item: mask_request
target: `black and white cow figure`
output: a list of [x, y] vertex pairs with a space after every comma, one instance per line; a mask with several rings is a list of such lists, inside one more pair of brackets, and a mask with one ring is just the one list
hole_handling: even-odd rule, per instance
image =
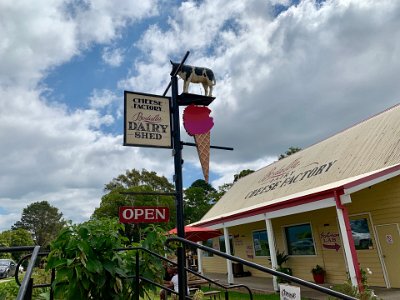
[[[189, 83], [201, 83], [205, 91], [205, 96], [209, 96], [212, 97], [212, 93], [213, 87], [216, 83], [215, 77], [213, 71], [210, 69], [202, 67], [198, 67], [187, 65], [182, 65], [180, 71], [176, 74], [184, 80], [183, 92], [188, 94]], [[173, 75], [179, 66], [179, 63], [175, 63], [170, 61], [173, 67], [171, 73]]]

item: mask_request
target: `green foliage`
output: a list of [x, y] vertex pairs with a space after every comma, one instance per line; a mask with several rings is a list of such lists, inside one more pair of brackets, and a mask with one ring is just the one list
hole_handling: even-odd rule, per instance
[[193, 182], [191, 186], [184, 191], [184, 202], [185, 200], [184, 208], [184, 212], [187, 224], [195, 222], [201, 219], [204, 215], [212, 206], [215, 202], [215, 197], [216, 191], [210, 184], [205, 181], [200, 179]]
[[283, 268], [283, 264], [287, 262], [289, 260], [289, 256], [283, 252], [280, 252], [278, 249], [276, 252], [277, 263], [279, 267], [279, 268]]
[[[347, 280], [345, 283], [333, 286], [333, 290], [334, 290], [350, 296], [352, 296], [358, 299], [365, 300], [378, 300], [379, 298], [375, 295], [373, 290], [369, 289], [368, 284], [368, 274], [372, 274], [368, 268], [366, 270], [362, 268], [360, 268], [361, 276], [361, 282], [363, 286], [363, 290], [361, 293], [358, 289], [358, 288], [352, 285], [349, 274], [347, 274]], [[334, 297], [333, 297], [329, 297], [329, 300], [338, 299]]]
[[299, 150], [303, 150], [301, 148], [297, 147], [289, 147], [289, 149], [284, 153], [286, 154], [280, 154], [278, 158], [278, 160], [280, 160], [289, 156], [295, 153], [301, 151]]
[[47, 247], [50, 243], [57, 235], [61, 229], [65, 224], [65, 222], [62, 218], [62, 213], [59, 212], [57, 208], [52, 206], [46, 201], [42, 201], [40, 202], [36, 202], [29, 205], [23, 209], [21, 220], [16, 222], [12, 228], [14, 230], [20, 228], [26, 229], [31, 233], [36, 244], [45, 247]]
[[[378, 300], [379, 298], [375, 295], [373, 291], [367, 288], [363, 289], [365, 290], [361, 292], [357, 291], [359, 290], [349, 282], [345, 282], [345, 283], [333, 286], [333, 290], [337, 291], [342, 293], [356, 298], [362, 300]], [[330, 296], [328, 299], [330, 300], [337, 299], [339, 299], [338, 298]]]
[[112, 181], [105, 185], [105, 191], [108, 192], [112, 191], [116, 189], [127, 189], [133, 187], [144, 186], [148, 186], [153, 191], [159, 191], [170, 192], [174, 190], [174, 185], [169, 182], [166, 177], [162, 176], [158, 176], [156, 172], [150, 172], [143, 168], [141, 172], [135, 169], [130, 170], [126, 170], [126, 174], [122, 174], [117, 177], [112, 179]]
[[[133, 291], [133, 279], [127, 277], [134, 275], [136, 250], [119, 252], [114, 249], [127, 246], [128, 241], [124, 234], [124, 226], [115, 219], [96, 219], [77, 225], [70, 225], [62, 230], [59, 236], [51, 245], [51, 251], [49, 255], [46, 270], [56, 268], [56, 277], [53, 285], [56, 298], [65, 299], [131, 299]], [[163, 244], [166, 238], [164, 229], [151, 225], [140, 234], [146, 238], [140, 243], [136, 243], [131, 246], [142, 246], [155, 252], [164, 253]], [[161, 261], [141, 251], [140, 260], [141, 275], [160, 282], [163, 274]], [[154, 288], [142, 282], [140, 287], [142, 296], [148, 290]]]
[[[154, 195], [126, 195], [121, 192], [152, 192], [151, 188], [147, 186], [142, 186], [138, 187], [132, 187], [128, 189], [119, 187], [103, 196], [101, 200], [100, 207], [96, 208], [92, 216], [92, 219], [110, 218], [118, 218], [119, 207], [124, 206], [165, 206], [169, 208], [170, 212], [170, 223], [161, 223], [158, 225], [166, 230], [168, 230], [175, 227], [176, 214], [176, 210], [174, 197], [170, 196], [159, 196], [155, 197]], [[132, 242], [139, 242], [142, 238], [139, 233], [151, 225], [142, 222], [141, 224], [124, 224], [124, 235]]]
[[[5, 300], [16, 299], [17, 296], [19, 291], [19, 287], [14, 279], [10, 281], [0, 283], [0, 300]], [[40, 300], [42, 299], [46, 299], [46, 294], [49, 294], [49, 288], [34, 288], [32, 294], [32, 299]], [[51, 282], [49, 281], [51, 280], [43, 280], [42, 278], [44, 275], [43, 270], [35, 270], [35, 271], [32, 277], [34, 281], [34, 284], [47, 283]], [[22, 278], [20, 278], [21, 283], [22, 282]]]
[[250, 169], [247, 169], [243, 170], [239, 173], [234, 175], [234, 182], [237, 182], [239, 179], [244, 177], [250, 174], [255, 172], [255, 171]]
[[[4, 231], [0, 233], [0, 247], [5, 247], [26, 246], [31, 246], [35, 244], [30, 233], [26, 230], [22, 228], [16, 228], [18, 229]], [[11, 253], [13, 254], [7, 253], [0, 253], [0, 257], [7, 258], [11, 258], [17, 262], [27, 253], [17, 252]]]
[[[91, 218], [93, 219], [108, 218], [118, 218], [119, 206], [165, 206], [169, 207], [170, 213], [170, 223], [161, 223], [160, 226], [167, 230], [175, 227], [176, 214], [176, 210], [174, 197], [170, 196], [138, 195], [128, 195], [123, 193], [130, 192], [174, 192], [174, 185], [169, 182], [164, 176], [159, 176], [154, 172], [150, 172], [144, 169], [141, 172], [135, 169], [127, 170], [125, 174], [120, 175], [112, 180], [111, 182], [105, 185], [106, 194], [101, 199], [100, 207], [96, 208]], [[139, 242], [141, 239], [140, 233], [150, 224], [125, 224], [125, 236], [132, 242]]]

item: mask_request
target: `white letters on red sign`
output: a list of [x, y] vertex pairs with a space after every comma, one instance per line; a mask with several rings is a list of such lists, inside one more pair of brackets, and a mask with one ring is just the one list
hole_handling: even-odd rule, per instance
[[169, 222], [169, 207], [131, 207], [125, 206], [119, 208], [119, 218], [121, 223], [143, 223], [164, 222]]

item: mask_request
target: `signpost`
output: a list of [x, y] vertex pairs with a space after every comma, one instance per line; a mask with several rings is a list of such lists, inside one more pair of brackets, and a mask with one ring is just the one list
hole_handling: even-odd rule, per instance
[[[179, 106], [187, 106], [193, 104], [204, 106], [208, 105], [216, 98], [209, 96], [205, 96], [186, 93], [178, 94], [178, 80], [177, 76], [182, 70], [183, 65], [189, 54], [189, 50], [185, 55], [180, 64], [175, 64], [171, 76], [171, 81], [162, 96], [133, 92], [125, 91], [124, 96], [125, 115], [124, 116], [124, 146], [131, 146], [169, 148], [173, 149], [175, 172], [174, 178], [176, 191], [175, 190], [176, 218], [177, 237], [185, 238], [184, 223], [182, 165], [182, 151], [183, 145], [198, 146], [192, 143], [186, 143], [181, 141], [180, 132], [180, 125]], [[169, 211], [159, 207], [121, 207], [119, 213], [121, 222], [127, 223], [148, 222], [163, 222], [169, 218]], [[179, 299], [182, 300], [186, 298], [187, 288], [185, 265], [186, 262], [184, 245], [180, 245], [177, 250], [179, 291]], [[234, 149], [227, 147], [208, 146], [214, 148], [228, 150]], [[165, 96], [171, 86], [171, 97]], [[209, 85], [216, 84], [210, 80]]]

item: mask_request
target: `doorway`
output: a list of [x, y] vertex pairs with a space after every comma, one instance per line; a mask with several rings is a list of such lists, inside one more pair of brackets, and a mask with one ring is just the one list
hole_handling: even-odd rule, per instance
[[400, 233], [399, 224], [394, 224], [377, 225], [376, 229], [381, 250], [384, 264], [386, 271], [389, 285], [388, 288], [400, 288], [400, 275], [399, 271], [400, 267], [400, 261], [399, 257], [400, 249]]

